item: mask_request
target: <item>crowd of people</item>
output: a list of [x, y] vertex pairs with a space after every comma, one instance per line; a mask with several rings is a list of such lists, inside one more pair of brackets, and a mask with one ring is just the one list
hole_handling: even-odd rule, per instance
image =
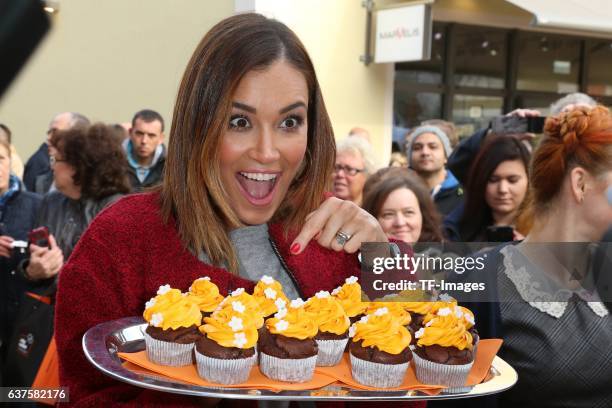
[[[523, 302], [473, 304], [481, 337], [501, 337], [505, 342], [500, 354], [519, 372], [519, 385], [493, 400], [470, 401], [468, 406], [527, 406], [524, 395], [536, 395], [530, 406], [610, 406], [612, 399], [607, 382], [612, 376], [612, 361], [601, 364], [601, 352], [612, 338], [610, 315], [597, 299], [575, 296], [562, 308], [531, 302], [515, 278], [522, 267], [548, 269], [524, 243], [598, 241], [612, 222], [612, 211], [605, 194], [612, 181], [612, 115], [587, 95], [571, 94], [554, 103], [543, 134], [536, 143], [534, 134], [499, 134], [486, 127], [459, 142], [453, 123], [433, 119], [411, 130], [387, 167], [378, 168], [366, 129], [355, 128], [336, 145], [312, 63], [297, 36], [281, 23], [251, 13], [223, 20], [202, 39], [186, 70], [177, 97], [168, 149], [164, 146], [164, 119], [151, 109], [135, 113], [128, 130], [119, 125], [91, 124], [83, 114], [66, 112], [52, 118], [46, 140], [23, 167], [11, 143], [10, 127], [0, 124], [0, 255], [2, 302], [2, 386], [31, 385], [32, 373], [20, 373], [10, 346], [28, 344], [17, 320], [25, 297], [35, 295], [57, 300], [55, 327], [62, 385], [69, 385], [72, 399], [86, 403], [154, 403], [159, 395], [120, 384], [94, 371], [80, 352], [82, 332], [99, 322], [141, 313], [144, 302], [163, 283], [182, 288], [200, 276], [210, 276], [222, 290], [251, 286], [263, 273], [277, 278], [290, 293], [310, 297], [324, 284], [331, 288], [360, 269], [355, 255], [363, 241], [421, 243], [509, 241], [515, 244], [495, 249], [487, 264], [486, 280], [491, 281], [501, 297], [518, 298]], [[26, 252], [16, 250], [14, 242], [28, 240], [28, 232], [42, 226], [49, 228], [48, 243], [31, 243]], [[520, 108], [507, 115], [521, 117], [540, 116], [540, 112]], [[167, 402], [182, 405], [199, 403], [193, 399], [167, 396]], [[308, 271], [319, 264], [326, 272], [313, 276]], [[573, 331], [580, 326], [587, 337]]]

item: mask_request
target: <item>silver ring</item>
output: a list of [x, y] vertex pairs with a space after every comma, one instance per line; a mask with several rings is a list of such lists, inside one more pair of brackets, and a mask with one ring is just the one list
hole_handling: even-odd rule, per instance
[[349, 241], [351, 239], [352, 235], [348, 234], [345, 232], [341, 230], [339, 230], [336, 234], [336, 240], [339, 245], [344, 246], [348, 240]]

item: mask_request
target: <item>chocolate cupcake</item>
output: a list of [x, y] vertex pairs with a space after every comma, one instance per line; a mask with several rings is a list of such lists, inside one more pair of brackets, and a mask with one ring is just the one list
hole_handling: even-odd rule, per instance
[[147, 357], [154, 363], [169, 366], [183, 366], [192, 364], [194, 344], [199, 337], [198, 328], [202, 320], [199, 306], [192, 300], [185, 296], [178, 289], [172, 289], [168, 284], [159, 288], [157, 295], [146, 303], [143, 317], [149, 324], [144, 334]]
[[403, 381], [412, 356], [409, 346], [411, 338], [408, 330], [390, 313], [388, 308], [382, 307], [370, 314], [365, 316], [358, 322], [352, 325], [350, 329], [351, 344], [349, 351], [352, 375], [355, 380], [364, 385], [381, 388], [390, 388], [400, 386]]
[[187, 296], [193, 299], [198, 305], [202, 314], [202, 317], [208, 317], [217, 307], [223, 299], [223, 297], [219, 292], [218, 286], [212, 282], [208, 276], [206, 276], [195, 280], [190, 287]]
[[[248, 379], [250, 371], [256, 360], [255, 345], [258, 339], [258, 335], [254, 320], [249, 317], [249, 311], [238, 301], [232, 301], [237, 304], [230, 308], [221, 309], [215, 312], [211, 316], [204, 319], [205, 324], [201, 326], [200, 330], [204, 336], [196, 343], [195, 352], [198, 374], [208, 381], [220, 384], [236, 384], [244, 382]], [[235, 310], [242, 310], [242, 313]]]
[[320, 291], [313, 297], [308, 300], [304, 306], [306, 311], [314, 320], [318, 328], [318, 334], [314, 337], [318, 347], [317, 366], [333, 366], [338, 364], [342, 358], [346, 346], [348, 342], [348, 330], [350, 325], [350, 321], [345, 311], [340, 302], [333, 297], [326, 291]]
[[465, 382], [473, 364], [474, 358], [472, 343], [472, 337], [461, 320], [450, 307], [439, 309], [435, 317], [428, 321], [423, 328], [419, 329], [415, 334], [417, 341], [414, 360], [417, 379], [425, 384], [434, 384], [449, 387], [445, 392], [466, 392], [471, 387], [465, 387]]
[[272, 379], [276, 380], [294, 382], [306, 382], [312, 378], [317, 358], [318, 349], [314, 338], [318, 331], [316, 324], [304, 309], [304, 302], [300, 299], [291, 301], [288, 308], [279, 310], [274, 317], [266, 320], [265, 325], [267, 332], [263, 335], [259, 344], [260, 358], [260, 369], [263, 374]]

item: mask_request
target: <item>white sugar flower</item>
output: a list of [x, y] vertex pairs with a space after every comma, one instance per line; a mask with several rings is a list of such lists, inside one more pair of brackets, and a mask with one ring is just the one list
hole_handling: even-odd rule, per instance
[[206, 276], [204, 277], [199, 278], [195, 281], [200, 281], [204, 280], [205, 281], [209, 281], [211, 280], [210, 277]]
[[267, 299], [276, 299], [277, 296], [277, 292], [273, 289], [269, 287], [264, 290], [264, 293]]
[[325, 298], [329, 298], [331, 296], [329, 292], [327, 291], [320, 291], [315, 294], [316, 297], [321, 299]]
[[290, 307], [293, 308], [299, 308], [303, 306], [305, 302], [300, 298], [296, 298], [298, 299], [293, 299], [290, 303]]
[[439, 295], [439, 300], [443, 302], [452, 303], [454, 300], [454, 298], [448, 294], [444, 293], [444, 294]]
[[267, 275], [265, 275], [260, 278], [260, 279], [263, 283], [267, 285], [271, 285], [274, 283], [274, 279], [271, 277]]
[[156, 302], [155, 298], [151, 298], [150, 300], [146, 302], [145, 307], [145, 309], [149, 309], [149, 308], [154, 306]]
[[230, 321], [228, 324], [232, 330], [232, 331], [236, 332], [242, 330], [243, 328], [243, 322], [241, 318], [234, 316]]
[[244, 313], [245, 309], [246, 309], [242, 302], [238, 301], [234, 301], [233, 300], [232, 305], [233, 310], [239, 313]]
[[287, 314], [287, 309], [283, 308], [280, 308], [277, 313], [275, 313], [274, 317], [278, 319], [280, 319], [284, 318]]
[[464, 312], [460, 309], [461, 308], [455, 307], [454, 312], [455, 312], [455, 316], [460, 319], [464, 316]]
[[283, 299], [279, 297], [279, 298], [276, 299], [275, 302], [274, 302], [278, 310], [285, 308], [286, 308], [286, 304], [287, 302]]
[[358, 282], [358, 278], [355, 276], [351, 276], [351, 277], [345, 279], [346, 284], [353, 284]]
[[167, 285], [160, 286], [157, 292], [158, 295], [162, 295], [165, 294], [171, 290], [171, 288], [169, 284], [165, 284]]
[[451, 309], [447, 307], [446, 307], [438, 310], [437, 315], [440, 316], [447, 316], [451, 314]]
[[367, 323], [369, 319], [369, 315], [365, 315], [364, 317], [363, 315], [359, 321], [361, 323]]
[[387, 307], [383, 307], [378, 309], [374, 312], [374, 315], [378, 316], [382, 316], [388, 313], [388, 309]]
[[162, 325], [163, 321], [163, 315], [160, 313], [156, 313], [152, 315], [150, 323], [155, 327], [159, 327]]
[[284, 331], [288, 328], [289, 324], [286, 320], [279, 320], [275, 325], [276, 330], [280, 332]]
[[475, 320], [473, 316], [472, 315], [466, 313], [464, 316], [465, 320], [471, 324], [473, 327], [475, 324]]
[[234, 297], [241, 295], [245, 290], [243, 289], [245, 288], [237, 288], [237, 289], [232, 292], [231, 291], [231, 296]]
[[424, 330], [424, 328], [420, 328], [416, 333], [415, 331], [415, 338], [417, 338], [417, 339], [423, 336], [425, 328]]
[[247, 339], [245, 333], [243, 332], [239, 332], [241, 333], [235, 333], [234, 335], [234, 339], [233, 344], [238, 348], [243, 348], [246, 343], [247, 343]]
[[436, 319], [434, 319], [430, 320], [428, 323], [427, 322], [425, 326], [427, 327], [431, 326]]
[[354, 324], [350, 326], [349, 331], [349, 336], [350, 338], [354, 337], [354, 336], [356, 333], [356, 327]]
[[330, 293], [334, 296], [338, 295], [342, 289], [342, 286], [341, 288], [340, 286], [336, 288]]

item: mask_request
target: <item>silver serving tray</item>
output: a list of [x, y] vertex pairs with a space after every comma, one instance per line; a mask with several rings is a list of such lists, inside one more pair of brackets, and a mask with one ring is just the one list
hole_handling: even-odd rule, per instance
[[470, 392], [458, 393], [448, 393], [431, 396], [417, 390], [403, 391], [371, 391], [354, 389], [347, 386], [331, 385], [315, 390], [275, 392], [263, 389], [248, 389], [204, 387], [172, 379], [152, 373], [137, 373], [123, 367], [118, 352], [135, 352], [144, 350], [144, 341], [143, 330], [146, 325], [141, 317], [128, 317], [97, 325], [86, 332], [82, 341], [84, 352], [87, 358], [98, 370], [115, 379], [135, 386], [164, 392], [205, 397], [258, 400], [303, 400], [316, 401], [320, 400], [335, 401], [378, 400], [382, 401], [405, 400], [438, 400], [477, 397], [499, 393], [511, 388], [516, 382], [518, 378], [516, 371], [502, 359], [496, 356], [493, 362], [488, 375], [484, 382], [473, 387]]

